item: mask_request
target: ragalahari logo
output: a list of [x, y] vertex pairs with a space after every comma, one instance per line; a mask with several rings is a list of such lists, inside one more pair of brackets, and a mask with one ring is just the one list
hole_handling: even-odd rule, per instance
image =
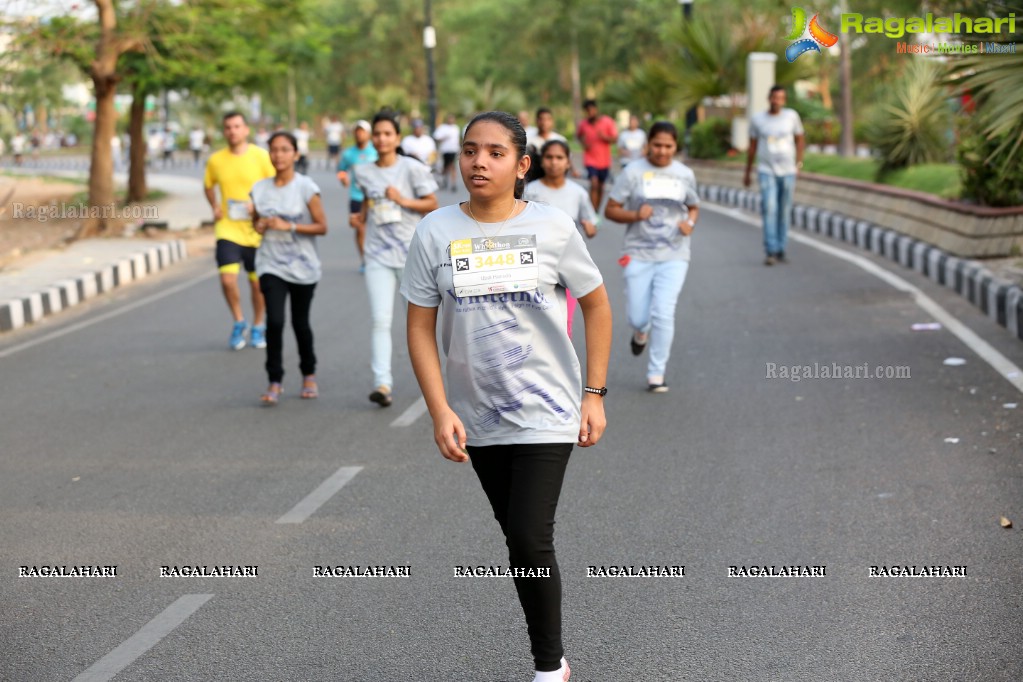
[[[821, 52], [820, 47], [831, 47], [838, 43], [838, 36], [827, 31], [820, 25], [818, 19], [819, 15], [815, 14], [807, 25], [807, 13], [801, 7], [793, 7], [792, 12], [792, 32], [784, 39], [789, 40], [796, 40], [785, 51], [786, 58], [791, 63], [801, 55], [809, 51]], [[802, 38], [808, 30], [809, 37]]]

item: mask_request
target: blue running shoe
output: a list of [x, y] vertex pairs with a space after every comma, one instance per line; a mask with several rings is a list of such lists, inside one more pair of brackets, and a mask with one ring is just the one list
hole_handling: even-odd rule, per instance
[[245, 332], [248, 328], [248, 326], [244, 320], [234, 323], [229, 343], [230, 348], [234, 350], [242, 350], [246, 345], [246, 341], [244, 337]]
[[250, 343], [253, 348], [258, 349], [263, 349], [267, 347], [266, 336], [266, 325], [253, 325], [250, 334]]

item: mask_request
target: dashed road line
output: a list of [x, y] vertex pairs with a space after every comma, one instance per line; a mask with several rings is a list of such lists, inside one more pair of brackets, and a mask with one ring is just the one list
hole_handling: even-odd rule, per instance
[[214, 596], [213, 594], [189, 594], [179, 598], [134, 634], [75, 678], [72, 682], [107, 682], [158, 643], [179, 625]]
[[332, 475], [285, 514], [276, 520], [276, 524], [297, 524], [303, 522], [353, 478], [364, 467], [358, 466], [342, 466]]
[[427, 406], [424, 398], [421, 397], [415, 402], [390, 424], [391, 427], [407, 427], [411, 425], [420, 417], [427, 412]]

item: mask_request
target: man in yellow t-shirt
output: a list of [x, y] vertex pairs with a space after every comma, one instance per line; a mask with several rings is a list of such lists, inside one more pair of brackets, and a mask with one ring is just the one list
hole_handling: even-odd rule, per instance
[[[223, 131], [228, 147], [211, 155], [207, 163], [204, 182], [206, 198], [212, 209], [215, 221], [216, 255], [223, 293], [234, 320], [229, 346], [236, 351], [246, 346], [245, 332], [249, 328], [244, 318], [238, 281], [238, 275], [243, 264], [249, 277], [254, 317], [249, 340], [254, 348], [265, 348], [265, 305], [255, 270], [255, 255], [262, 238], [253, 228], [250, 193], [255, 182], [276, 175], [267, 151], [248, 142], [249, 129], [242, 113], [232, 111], [223, 116]], [[219, 188], [219, 200], [215, 188]]]

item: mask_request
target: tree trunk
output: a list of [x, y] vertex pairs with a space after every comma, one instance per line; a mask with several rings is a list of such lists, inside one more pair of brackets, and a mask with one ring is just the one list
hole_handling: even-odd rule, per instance
[[126, 51], [141, 51], [143, 47], [141, 40], [123, 37], [117, 34], [117, 20], [114, 0], [94, 0], [97, 10], [100, 32], [94, 60], [90, 67], [90, 73], [94, 86], [96, 108], [88, 186], [90, 207], [94, 213], [85, 219], [79, 228], [76, 238], [95, 236], [107, 230], [114, 221], [110, 209], [114, 202], [113, 164], [111, 141], [116, 131], [117, 112], [115, 106], [116, 87], [120, 77], [117, 72], [118, 58]]
[[115, 204], [111, 139], [116, 131], [116, 110], [114, 104], [116, 92], [116, 79], [109, 77], [94, 77], [96, 97], [96, 114], [88, 185], [89, 193], [89, 204], [94, 213], [87, 218], [80, 227], [77, 237], [82, 238], [94, 236], [106, 231], [110, 225], [109, 207]]
[[107, 229], [108, 221], [104, 216], [104, 209], [114, 203], [113, 165], [111, 140], [116, 130], [116, 110], [114, 104], [117, 80], [116, 65], [120, 54], [116, 32], [116, 15], [113, 0], [95, 0], [100, 26], [100, 37], [96, 49], [96, 58], [90, 69], [96, 102], [95, 118], [88, 186], [90, 207], [95, 213], [84, 220], [76, 236], [80, 238], [95, 236]]
[[128, 191], [127, 200], [130, 204], [144, 201], [148, 193], [146, 178], [146, 165], [147, 145], [144, 134], [145, 105], [146, 95], [141, 86], [136, 84], [133, 89], [133, 97], [130, 112], [129, 131], [130, 149]]

